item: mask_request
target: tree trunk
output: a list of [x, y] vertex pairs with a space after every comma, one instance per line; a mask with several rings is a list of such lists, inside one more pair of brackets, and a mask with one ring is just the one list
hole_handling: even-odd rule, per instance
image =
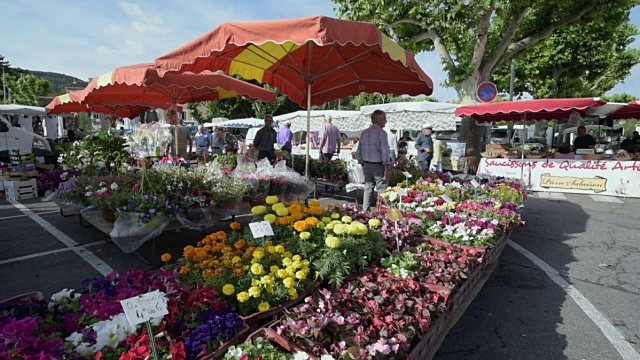
[[[461, 136], [461, 140], [466, 142], [467, 146], [467, 150], [471, 155], [480, 158], [480, 153], [484, 150], [488, 129], [488, 127], [478, 126], [474, 120], [469, 118], [463, 118], [462, 123]], [[471, 77], [455, 86], [460, 97], [462, 105], [470, 105], [477, 104], [476, 96], [475, 92], [478, 84], [478, 79]]]

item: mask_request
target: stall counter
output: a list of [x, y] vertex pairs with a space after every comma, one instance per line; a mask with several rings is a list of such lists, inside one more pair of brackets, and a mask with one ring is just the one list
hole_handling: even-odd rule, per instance
[[[603, 195], [640, 198], [640, 181], [637, 180], [640, 175], [640, 161], [594, 160], [557, 159], [524, 159], [523, 181], [528, 188], [535, 191]], [[521, 179], [521, 159], [516, 160], [500, 158], [482, 158], [478, 167], [477, 175], [486, 175]]]

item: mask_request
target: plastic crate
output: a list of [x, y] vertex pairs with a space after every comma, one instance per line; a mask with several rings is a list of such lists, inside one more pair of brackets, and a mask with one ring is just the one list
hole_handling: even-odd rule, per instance
[[37, 184], [35, 179], [29, 180], [3, 180], [4, 188], [5, 193], [8, 200], [21, 200], [34, 198], [38, 197], [37, 194]]

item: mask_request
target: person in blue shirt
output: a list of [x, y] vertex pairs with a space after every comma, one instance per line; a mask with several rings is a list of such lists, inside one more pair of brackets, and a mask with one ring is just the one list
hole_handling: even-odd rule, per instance
[[416, 138], [415, 147], [418, 152], [418, 159], [420, 166], [423, 171], [428, 171], [430, 167], [431, 160], [433, 157], [433, 141], [431, 135], [433, 133], [433, 129], [430, 127], [425, 127], [422, 133]]
[[196, 154], [200, 156], [208, 153], [211, 142], [210, 134], [206, 133], [203, 125], [199, 125], [198, 130], [194, 137], [196, 148]]

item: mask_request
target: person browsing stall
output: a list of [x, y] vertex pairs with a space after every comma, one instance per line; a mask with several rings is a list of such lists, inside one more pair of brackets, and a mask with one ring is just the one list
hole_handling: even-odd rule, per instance
[[578, 149], [591, 149], [595, 148], [596, 142], [595, 138], [587, 133], [585, 126], [579, 126], [577, 129], [577, 137], [574, 141], [572, 149], [574, 152]]
[[332, 158], [334, 153], [340, 154], [340, 145], [341, 137], [339, 129], [334, 125], [332, 123], [332, 118], [329, 116], [326, 120], [325, 124], [319, 133], [320, 143], [319, 147], [320, 147], [321, 154], [320, 155], [322, 159], [329, 160]]
[[222, 155], [222, 150], [220, 138], [220, 132], [218, 128], [214, 127], [212, 130], [212, 132], [209, 137], [210, 139], [210, 146], [212, 150], [212, 154], [215, 154]]
[[390, 158], [391, 162], [397, 162], [398, 152], [397, 130], [392, 128], [388, 134], [388, 139]]
[[264, 121], [264, 125], [256, 134], [255, 138], [253, 142], [254, 146], [258, 149], [258, 160], [261, 160], [265, 158], [269, 159], [270, 162], [274, 162], [276, 158], [275, 153], [274, 145], [277, 139], [277, 135], [276, 131], [272, 128], [273, 120], [272, 115], [266, 115]]
[[415, 143], [415, 147], [418, 151], [418, 159], [420, 166], [423, 171], [429, 171], [431, 161], [433, 157], [433, 153], [434, 149], [432, 137], [431, 136], [433, 131], [431, 127], [424, 127], [422, 133], [418, 135]]
[[291, 154], [292, 150], [292, 142], [293, 134], [291, 130], [290, 131], [291, 124], [290, 122], [286, 122], [283, 127], [283, 128], [278, 131], [277, 136], [277, 144], [281, 145], [281, 149]]
[[209, 148], [211, 144], [210, 134], [204, 131], [204, 125], [199, 125], [198, 130], [194, 137], [194, 141], [196, 146], [196, 154], [200, 156], [208, 153]]
[[[171, 125], [170, 132], [172, 136], [172, 140], [169, 145], [172, 156], [182, 158], [188, 161], [188, 156], [191, 152], [193, 143], [190, 131], [187, 127], [180, 125], [176, 110], [171, 109], [167, 111], [166, 116], [167, 122]], [[176, 149], [176, 143], [177, 145], [177, 152]], [[177, 135], [177, 141], [175, 140]]]
[[368, 211], [373, 202], [373, 188], [376, 187], [376, 191], [380, 192], [385, 190], [388, 184], [389, 178], [389, 170], [390, 158], [387, 132], [383, 129], [386, 123], [386, 113], [381, 110], [375, 110], [371, 116], [372, 125], [362, 132], [356, 153], [356, 157], [359, 164], [363, 165], [363, 171], [365, 176], [363, 206], [363, 210]]

